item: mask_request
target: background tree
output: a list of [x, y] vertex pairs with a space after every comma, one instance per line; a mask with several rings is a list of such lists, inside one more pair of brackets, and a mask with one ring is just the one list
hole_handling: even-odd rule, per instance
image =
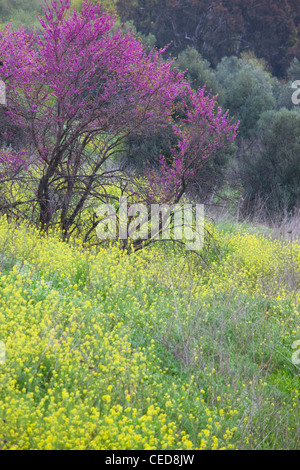
[[239, 55], [246, 51], [252, 51], [258, 57], [266, 59], [275, 74], [283, 75], [292, 55], [299, 57], [299, 1], [295, 0], [262, 0], [258, 3], [254, 0], [225, 0], [221, 1], [205, 0], [186, 0], [182, 2], [175, 0], [118, 0], [117, 5], [118, 11], [123, 21], [132, 19], [138, 30], [146, 34], [153, 33], [157, 39], [157, 44], [160, 48], [172, 41], [172, 53], [177, 54], [189, 45], [194, 47], [215, 66], [224, 56]]
[[274, 95], [273, 82], [273, 78], [255, 58], [250, 57], [238, 58], [233, 56], [229, 58], [224, 58], [218, 65], [216, 69], [216, 76], [220, 97], [220, 102], [225, 109], [228, 108], [232, 116], [240, 121], [239, 131], [242, 137], [246, 137], [253, 128], [263, 112], [276, 108], [276, 100]]
[[197, 89], [201, 87], [206, 86], [207, 91], [211, 91], [213, 94], [217, 94], [219, 88], [217, 79], [215, 76], [214, 70], [212, 69], [209, 61], [203, 58], [199, 52], [194, 48], [189, 45], [186, 49], [179, 54], [176, 60], [176, 64], [182, 71], [186, 71], [188, 80], [191, 82], [193, 88]]
[[274, 110], [264, 113], [259, 121], [255, 132], [250, 141], [244, 143], [239, 152], [238, 164], [241, 183], [244, 189], [245, 207], [249, 210], [253, 209], [258, 198], [264, 201], [265, 212], [269, 218], [279, 216], [285, 211], [292, 212], [300, 201], [300, 112], [283, 108], [279, 111]]

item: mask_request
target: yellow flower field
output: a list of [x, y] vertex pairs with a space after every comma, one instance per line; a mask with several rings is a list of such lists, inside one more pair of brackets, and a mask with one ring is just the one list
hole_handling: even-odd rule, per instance
[[0, 449], [255, 449], [298, 448], [300, 440], [299, 388], [300, 366], [292, 362], [293, 343], [300, 339], [299, 304], [300, 244], [285, 243], [245, 231], [224, 231], [211, 227], [212, 237], [203, 249], [200, 257], [174, 244], [159, 244], [129, 255], [120, 251], [117, 246], [104, 247], [94, 251], [82, 248], [78, 243], [64, 244], [55, 233], [42, 236], [36, 229], [20, 224], [16, 226], [2, 217], [0, 221], [0, 340], [5, 346], [6, 360], [0, 363]]

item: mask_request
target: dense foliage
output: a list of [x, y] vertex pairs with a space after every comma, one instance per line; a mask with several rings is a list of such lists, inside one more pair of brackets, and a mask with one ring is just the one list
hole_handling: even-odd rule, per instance
[[243, 144], [238, 161], [241, 180], [245, 189], [244, 197], [247, 204], [257, 198], [263, 200], [271, 218], [276, 218], [276, 214], [286, 211], [290, 214], [295, 207], [299, 206], [300, 200], [300, 114], [293, 110], [283, 109], [279, 111], [271, 111], [263, 114], [259, 122], [250, 142]]
[[183, 2], [175, 0], [118, 0], [117, 8], [123, 20], [133, 19], [137, 29], [146, 34], [152, 32], [157, 39], [157, 46], [162, 46], [172, 41], [172, 52], [178, 53], [188, 45], [195, 47], [202, 55], [216, 65], [225, 56], [238, 55], [246, 51], [252, 51], [259, 57], [267, 60], [275, 73], [282, 74], [293, 56], [299, 57], [299, 27], [300, 23], [299, 8], [299, 0], [263, 0], [258, 3], [254, 0], [225, 0], [221, 1], [205, 0], [187, 0]]
[[[24, 203], [29, 199], [38, 204], [40, 226], [47, 230], [52, 223], [59, 223], [66, 238], [81, 222], [82, 214], [93, 199], [95, 204], [108, 201], [108, 188], [113, 184], [121, 189], [127, 181], [135, 196], [135, 202], [141, 201], [150, 204], [156, 202], [178, 203], [187, 190], [198, 169], [226, 143], [235, 140], [237, 126], [217, 105], [216, 98], [208, 95], [204, 88], [194, 91], [179, 70], [173, 68], [171, 61], [163, 61], [159, 51], [147, 52], [142, 43], [129, 32], [125, 34], [114, 28], [114, 19], [102, 11], [98, 5], [84, 4], [80, 14], [75, 9], [69, 14], [70, 1], [53, 2], [44, 11], [40, 29], [29, 32], [21, 28], [16, 31], [7, 26], [1, 35], [0, 54], [4, 60], [2, 75], [8, 90], [7, 118], [25, 133], [27, 160], [24, 164], [24, 149], [19, 153], [3, 150], [1, 157], [3, 171], [1, 175], [5, 182], [10, 178], [19, 185], [22, 177], [31, 178], [31, 192], [26, 191]], [[126, 144], [137, 135], [150, 136], [165, 128], [169, 128], [176, 139], [168, 161], [164, 155], [158, 155], [159, 169], [149, 168], [146, 174], [147, 186], [141, 193], [141, 185], [134, 187], [132, 179], [126, 171]], [[86, 234], [98, 225], [92, 212], [84, 221]], [[17, 174], [10, 176], [14, 166]], [[18, 175], [22, 163], [23, 173]]]

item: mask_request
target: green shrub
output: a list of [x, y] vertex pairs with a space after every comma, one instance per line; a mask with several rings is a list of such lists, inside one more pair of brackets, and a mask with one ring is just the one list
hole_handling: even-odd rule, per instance
[[277, 212], [284, 209], [290, 212], [296, 207], [300, 200], [300, 115], [298, 111], [282, 108], [281, 110], [264, 113], [259, 121], [254, 135], [250, 145], [244, 147], [240, 153], [239, 160], [239, 169], [245, 197], [248, 201], [254, 201], [258, 196], [263, 199], [271, 217]]
[[225, 109], [229, 109], [230, 113], [236, 119], [240, 120], [239, 132], [243, 137], [247, 137], [252, 129], [254, 128], [262, 113], [275, 108], [276, 102], [274, 95], [272, 76], [267, 72], [257, 59], [253, 58], [249, 58], [225, 57], [218, 65], [216, 69], [216, 76], [219, 85], [220, 99], [221, 106]]
[[191, 47], [187, 47], [186, 49], [179, 54], [175, 64], [183, 71], [187, 71], [187, 77], [192, 83], [194, 88], [197, 89], [206, 85], [206, 89], [209, 91], [211, 90], [213, 94], [217, 94], [218, 90], [218, 84], [214, 72], [211, 67], [209, 61], [203, 58], [199, 52], [195, 48]]

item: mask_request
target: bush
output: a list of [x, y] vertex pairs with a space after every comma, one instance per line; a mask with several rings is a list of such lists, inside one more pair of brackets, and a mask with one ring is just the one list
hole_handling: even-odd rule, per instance
[[201, 56], [201, 55], [194, 47], [189, 47], [179, 54], [175, 64], [183, 71], [187, 71], [187, 75], [188, 79], [192, 82], [192, 86], [196, 89], [201, 88], [205, 85], [207, 90], [212, 92], [213, 94], [217, 94], [218, 90], [218, 84], [216, 78], [212, 69], [209, 62]]
[[226, 57], [218, 64], [216, 71], [216, 77], [218, 81], [220, 96], [220, 103], [225, 109], [228, 108], [231, 115], [240, 120], [239, 132], [243, 137], [247, 137], [256, 124], [262, 113], [275, 108], [276, 102], [274, 95], [272, 76], [265, 70], [263, 65], [256, 59], [252, 57], [248, 58]]
[[238, 161], [240, 175], [246, 200], [252, 202], [260, 196], [265, 201], [265, 205], [271, 217], [278, 211], [287, 210], [291, 213], [300, 200], [300, 115], [297, 111], [283, 108], [278, 111], [271, 111], [263, 114], [252, 137], [251, 144], [242, 146]]

